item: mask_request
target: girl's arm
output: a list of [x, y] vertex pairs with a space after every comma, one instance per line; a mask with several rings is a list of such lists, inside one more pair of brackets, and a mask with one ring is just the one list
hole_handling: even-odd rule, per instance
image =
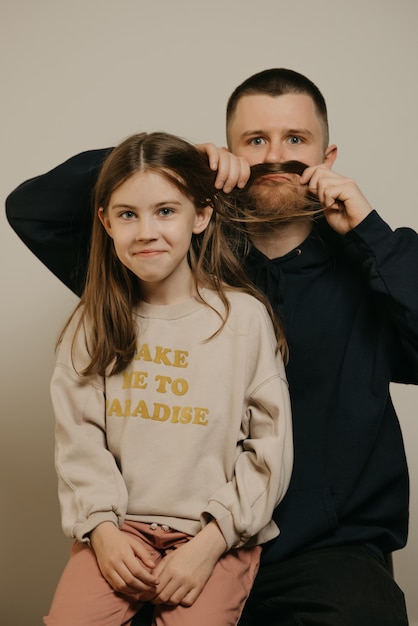
[[242, 429], [246, 435], [238, 444], [233, 476], [230, 481], [211, 496], [202, 517], [216, 520], [225, 538], [228, 549], [240, 547], [248, 543], [262, 544], [278, 535], [279, 531], [272, 519], [273, 510], [283, 498], [289, 485], [293, 466], [293, 440], [290, 399], [284, 365], [280, 355], [275, 354], [275, 342], [271, 322], [264, 307], [258, 302], [258, 307], [251, 311], [248, 333], [248, 353], [247, 366], [249, 370]]
[[108, 450], [106, 436], [105, 395], [104, 379], [98, 376], [82, 377], [78, 372], [83, 370], [90, 361], [86, 340], [83, 330], [77, 333], [75, 346], [73, 351], [72, 340], [81, 312], [79, 309], [71, 321], [59, 349], [57, 360], [51, 383], [51, 394], [55, 416], [55, 461], [58, 480], [58, 491], [61, 509], [62, 526], [65, 534], [81, 541], [88, 541], [91, 531], [103, 522], [111, 522], [119, 528], [124, 521], [128, 499], [127, 488], [113, 454]]

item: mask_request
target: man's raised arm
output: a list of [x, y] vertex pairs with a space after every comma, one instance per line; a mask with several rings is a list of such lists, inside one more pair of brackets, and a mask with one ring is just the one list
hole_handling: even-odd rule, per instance
[[93, 192], [99, 170], [110, 149], [100, 149], [81, 153], [73, 157], [46, 173], [31, 179], [18, 186], [6, 199], [6, 215], [11, 226], [29, 249], [67, 286], [79, 296], [84, 286], [92, 219], [92, 208]]

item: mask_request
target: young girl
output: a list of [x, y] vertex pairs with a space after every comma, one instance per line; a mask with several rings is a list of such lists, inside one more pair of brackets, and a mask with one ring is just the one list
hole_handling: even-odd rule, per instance
[[[288, 487], [292, 465], [292, 441], [289, 399], [283, 361], [263, 298], [246, 279], [234, 254], [231, 225], [226, 218], [226, 205], [215, 188], [206, 157], [184, 140], [162, 133], [131, 136], [109, 154], [98, 180], [87, 283], [81, 301], [64, 328], [51, 388], [56, 420], [56, 462], [64, 533], [75, 538], [69, 561], [59, 583], [45, 624], [52, 626], [126, 625], [146, 600], [155, 604], [154, 623], [160, 626], [224, 626], [237, 623], [258, 568], [260, 545], [280, 532], [270, 517]], [[283, 335], [278, 333], [279, 348], [285, 350]]]

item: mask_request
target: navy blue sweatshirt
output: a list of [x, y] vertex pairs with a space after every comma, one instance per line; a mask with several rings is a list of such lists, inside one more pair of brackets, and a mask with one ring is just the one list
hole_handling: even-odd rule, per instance
[[389, 382], [418, 383], [418, 236], [410, 229], [391, 230], [374, 211], [358, 227], [343, 237], [333, 232], [324, 220], [319, 221], [306, 241], [297, 249], [278, 259], [270, 260], [254, 248], [246, 261], [247, 272], [265, 292], [284, 320], [290, 355], [287, 372], [291, 393], [294, 430], [295, 463], [290, 489], [274, 515], [282, 534], [263, 551], [264, 562], [278, 561], [299, 551], [327, 546], [366, 543], [382, 556], [404, 545], [407, 537], [409, 485], [402, 435], [389, 392]]
[[[290, 351], [287, 373], [291, 391], [294, 431], [295, 461], [290, 489], [274, 515], [282, 534], [263, 549], [263, 563], [274, 562], [303, 551], [326, 546], [366, 543], [382, 557], [404, 545], [407, 537], [409, 488], [407, 467], [400, 428], [389, 393], [390, 381], [418, 384], [418, 235], [407, 227], [393, 231], [373, 211], [359, 226], [343, 237], [331, 230], [323, 218], [316, 223], [310, 236], [298, 248], [281, 258], [270, 260], [254, 248], [246, 260], [247, 272], [268, 297], [283, 319]], [[101, 164], [109, 150], [96, 150], [77, 155], [48, 173], [21, 184], [6, 200], [7, 216], [12, 227], [25, 243], [48, 268], [75, 293], [80, 294], [84, 283], [91, 219], [92, 190]]]

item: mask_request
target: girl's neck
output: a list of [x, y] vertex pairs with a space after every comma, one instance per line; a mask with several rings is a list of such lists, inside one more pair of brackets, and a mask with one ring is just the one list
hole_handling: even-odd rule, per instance
[[141, 286], [142, 300], [149, 304], [163, 306], [167, 306], [180, 303], [193, 298], [197, 295], [193, 276], [191, 270], [186, 277], [183, 275], [182, 279], [173, 281], [169, 277], [164, 281], [157, 283], [151, 283], [141, 282]]

